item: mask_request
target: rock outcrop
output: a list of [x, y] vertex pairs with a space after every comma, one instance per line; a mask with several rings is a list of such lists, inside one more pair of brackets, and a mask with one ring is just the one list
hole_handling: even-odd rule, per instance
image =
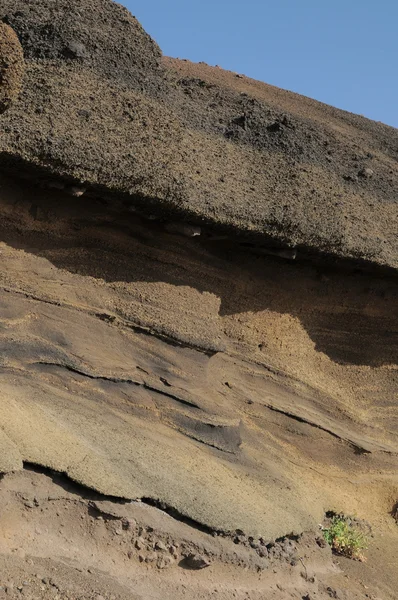
[[24, 71], [24, 59], [22, 47], [13, 29], [6, 24], [0, 22], [0, 114], [4, 113], [12, 104], [19, 94], [21, 89]]
[[[116, 502], [143, 501], [188, 526], [244, 547], [256, 557], [235, 558], [239, 568], [255, 569], [279, 538], [287, 547], [310, 531], [314, 551], [317, 530], [327, 511], [356, 515], [375, 525], [393, 554], [397, 526], [391, 514], [398, 498], [397, 266], [398, 130], [220, 69], [162, 57], [158, 47], [127, 10], [107, 0], [50, 1], [0, 0], [0, 54], [4, 56], [0, 95], [6, 112], [0, 117], [0, 377], [0, 473], [16, 472], [32, 465], [58, 473]], [[384, 598], [394, 586], [394, 569], [384, 565]], [[165, 565], [147, 539], [145, 557]], [[196, 545], [179, 558], [183, 561], [205, 551]], [[205, 543], [225, 557], [222, 543]], [[327, 587], [318, 589], [319, 598], [328, 598]], [[305, 589], [297, 586], [296, 598], [305, 598]], [[105, 544], [112, 532], [96, 536]]]

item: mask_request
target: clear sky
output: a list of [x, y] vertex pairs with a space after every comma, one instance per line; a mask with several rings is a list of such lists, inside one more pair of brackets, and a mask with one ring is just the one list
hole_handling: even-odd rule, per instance
[[398, 0], [153, 0], [121, 0], [138, 19], [150, 35], [157, 41], [165, 55], [189, 59], [196, 62], [203, 61], [297, 92], [338, 107], [398, 127]]

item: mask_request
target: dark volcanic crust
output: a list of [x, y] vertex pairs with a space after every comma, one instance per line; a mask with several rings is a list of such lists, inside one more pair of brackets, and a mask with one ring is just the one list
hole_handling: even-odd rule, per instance
[[[301, 245], [336, 255], [364, 259], [397, 267], [398, 261], [398, 130], [367, 119], [217, 67], [210, 67], [204, 63], [194, 64], [185, 60], [163, 58], [170, 85], [184, 93], [175, 96], [176, 110], [189, 128], [230, 141], [241, 153], [241, 160], [237, 158], [228, 177], [240, 179], [231, 195], [227, 179], [222, 172], [214, 183], [207, 213], [215, 209], [238, 227], [272, 236], [287, 244]], [[253, 152], [250, 166], [244, 167], [245, 155], [249, 149]], [[190, 204], [199, 206], [199, 196], [193, 196]], [[213, 169], [222, 162], [213, 156]], [[223, 191], [229, 202], [222, 198]]]
[[44, 0], [31, 3], [0, 0], [0, 13], [18, 32], [27, 60], [27, 76], [19, 103], [0, 121], [0, 152], [6, 162], [21, 161], [46, 169], [49, 173], [130, 197], [149, 213], [179, 212], [186, 219], [280, 244], [304, 248], [338, 257], [360, 259], [396, 268], [398, 264], [397, 227], [398, 170], [397, 166], [398, 130], [216, 68], [166, 58], [160, 65], [160, 51], [129, 12], [109, 0], [80, 0], [74, 4]]
[[161, 55], [160, 49], [126, 8], [109, 0], [49, 0], [0, 0], [0, 15], [16, 32], [22, 44], [26, 60], [46, 60], [67, 62], [71, 65], [93, 69], [103, 77], [113, 79], [137, 89], [152, 93], [157, 91], [161, 83], [160, 63]]

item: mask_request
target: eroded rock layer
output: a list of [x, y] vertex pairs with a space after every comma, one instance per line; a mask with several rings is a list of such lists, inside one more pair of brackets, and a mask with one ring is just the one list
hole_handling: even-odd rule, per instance
[[254, 255], [230, 246], [228, 241], [191, 240], [166, 232], [164, 226], [91, 198], [82, 205], [62, 192], [34, 189], [2, 181], [1, 223], [3, 269], [0, 277], [2, 326], [2, 470], [20, 468], [23, 462], [38, 463], [66, 473], [73, 479], [111, 496], [158, 499], [204, 525], [223, 531], [241, 530], [270, 539], [316, 526], [326, 510], [339, 507], [367, 514], [386, 510], [397, 478], [396, 352], [396, 281], [349, 271], [342, 273], [303, 263], [286, 264], [282, 259]]
[[[0, 120], [0, 473], [10, 473], [0, 490], [3, 498], [24, 498], [23, 486], [48, 486], [50, 473], [62, 473], [57, 486], [71, 480], [80, 484], [77, 516], [87, 522], [95, 509], [80, 490], [89, 488], [117, 520], [121, 506], [143, 505], [168, 512], [173, 533], [190, 527], [201, 532], [204, 547], [225, 564], [262, 571], [265, 552], [277, 543], [308, 541], [283, 576], [291, 579], [289, 591], [269, 598], [306, 598], [309, 580], [323, 598], [334, 597], [305, 572], [298, 583], [297, 562], [316, 552], [318, 529], [328, 511], [356, 516], [376, 528], [378, 544], [388, 539], [390, 563], [383, 564], [383, 597], [390, 599], [396, 586], [396, 525], [393, 517], [398, 497], [397, 324], [397, 130], [219, 69], [161, 57], [160, 49], [126, 10], [108, 0], [65, 2], [0, 0], [0, 105], [8, 109]], [[8, 552], [18, 536], [6, 527], [15, 519], [27, 520], [12, 500], [10, 516], [0, 518], [0, 552]], [[94, 534], [91, 525], [86, 531], [91, 543], [108, 544], [111, 529]], [[85, 553], [61, 546], [62, 559], [84, 560]], [[119, 539], [122, 549], [114, 555], [124, 577], [126, 540]], [[45, 557], [49, 532], [29, 549]], [[192, 587], [190, 597], [212, 599], [215, 593]], [[182, 587], [167, 587], [166, 597], [186, 597]], [[332, 570], [331, 555], [324, 552], [319, 569]], [[243, 541], [250, 550], [246, 557], [230, 549]], [[375, 566], [385, 561], [379, 546], [372, 554]], [[45, 471], [38, 477], [25, 474], [34, 464]], [[148, 537], [143, 563], [156, 549]], [[252, 598], [263, 597], [251, 574]], [[105, 559], [109, 576], [117, 577], [117, 569]], [[53, 527], [64, 526], [56, 513]]]

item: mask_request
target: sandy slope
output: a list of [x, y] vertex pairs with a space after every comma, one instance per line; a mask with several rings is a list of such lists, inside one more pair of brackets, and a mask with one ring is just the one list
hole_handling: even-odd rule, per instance
[[[372, 540], [373, 550], [368, 564], [333, 559], [329, 548], [319, 546], [313, 534], [305, 534], [297, 540], [286, 539], [268, 547], [260, 546], [266, 556], [261, 559], [254, 548], [240, 534], [238, 543], [199, 531], [195, 526], [176, 520], [162, 511], [142, 503], [122, 503], [107, 499], [72, 484], [57, 474], [45, 473], [28, 468], [24, 472], [6, 476], [0, 483], [0, 500], [2, 508], [0, 515], [0, 598], [56, 598], [64, 600], [94, 600], [161, 599], [166, 598], [211, 600], [248, 599], [256, 600], [321, 599], [337, 598], [341, 600], [393, 600], [395, 582], [388, 577], [382, 581], [379, 576], [380, 568], [386, 573], [386, 550], [393, 570], [395, 556], [393, 531], [384, 530], [382, 538], [378, 530]], [[209, 565], [199, 570], [191, 567], [190, 556]]]

